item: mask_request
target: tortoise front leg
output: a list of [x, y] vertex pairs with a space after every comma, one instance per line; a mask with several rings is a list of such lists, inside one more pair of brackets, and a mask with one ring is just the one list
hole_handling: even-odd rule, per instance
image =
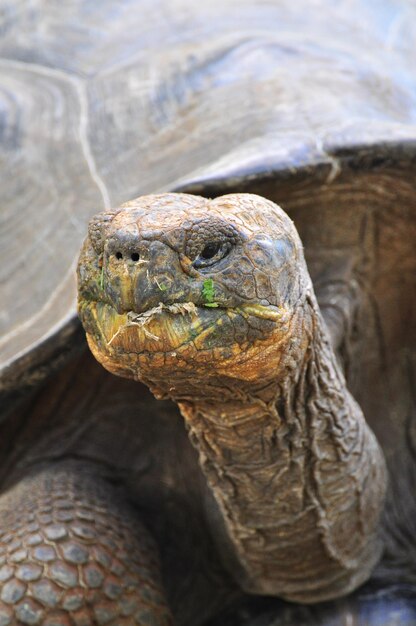
[[156, 545], [145, 528], [131, 509], [93, 466], [76, 462], [64, 462], [49, 465], [25, 477], [0, 497], [0, 626], [31, 624], [46, 626], [70, 626], [112, 625], [121, 626], [168, 626], [172, 623], [161, 585]]

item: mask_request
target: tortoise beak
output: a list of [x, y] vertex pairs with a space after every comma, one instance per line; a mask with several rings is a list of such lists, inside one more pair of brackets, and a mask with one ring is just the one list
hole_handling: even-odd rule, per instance
[[118, 255], [110, 254], [107, 261], [106, 273], [109, 279], [106, 283], [108, 287], [106, 291], [116, 310], [129, 310], [139, 314], [155, 307], [161, 303], [167, 305], [182, 302], [192, 301], [192, 283], [189, 278], [184, 272], [180, 263], [178, 253], [167, 245], [159, 241], [143, 241], [134, 246], [134, 251], [124, 251]]

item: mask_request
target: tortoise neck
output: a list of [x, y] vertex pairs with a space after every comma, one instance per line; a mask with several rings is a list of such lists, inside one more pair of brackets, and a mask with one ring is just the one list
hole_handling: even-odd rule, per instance
[[215, 531], [222, 532], [232, 556], [232, 567], [244, 589], [255, 593], [279, 595], [290, 600], [312, 602], [328, 599], [348, 592], [366, 579], [380, 555], [377, 527], [383, 501], [386, 481], [384, 459], [373, 434], [366, 424], [360, 409], [346, 388], [345, 381], [328, 340], [313, 294], [305, 307], [307, 341], [301, 362], [287, 370], [287, 376], [281, 380], [227, 401], [180, 402], [179, 406], [188, 426], [191, 440], [199, 451], [201, 465], [222, 517]]

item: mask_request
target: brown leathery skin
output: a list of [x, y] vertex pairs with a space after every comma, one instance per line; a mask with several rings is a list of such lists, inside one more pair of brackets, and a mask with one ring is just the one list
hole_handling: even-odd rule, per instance
[[160, 581], [157, 548], [148, 532], [134, 513], [92, 465], [82, 462], [66, 461], [35, 470], [5, 492], [0, 499], [0, 622], [2, 626], [30, 625], [49, 626], [89, 626], [106, 624], [116, 626], [168, 626], [172, 624]]
[[157, 397], [170, 397], [178, 403], [223, 520], [213, 519], [214, 531], [229, 548], [225, 558], [238, 582], [248, 592], [273, 595], [300, 602], [316, 602], [345, 595], [367, 580], [383, 549], [378, 532], [386, 485], [384, 457], [356, 402], [350, 395], [332, 349], [315, 297], [297, 232], [288, 216], [272, 202], [251, 194], [232, 194], [211, 200], [184, 194], [164, 194], [139, 198], [106, 215], [106, 219], [94, 218], [79, 260], [79, 310], [93, 354], [109, 371], [145, 382]]

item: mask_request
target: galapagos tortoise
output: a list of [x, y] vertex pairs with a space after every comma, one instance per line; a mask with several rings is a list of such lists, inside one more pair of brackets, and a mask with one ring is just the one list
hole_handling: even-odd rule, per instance
[[[414, 419], [414, 210], [416, 89], [414, 75], [415, 10], [410, 2], [318, 2], [210, 3], [207, 7], [165, 2], [76, 2], [62, 6], [44, 3], [3, 2], [0, 46], [2, 95], [1, 174], [3, 179], [1, 391], [2, 395], [1, 460], [2, 515], [10, 515], [10, 498], [30, 498], [46, 467], [54, 463], [58, 509], [51, 500], [49, 486], [31, 527], [2, 528], [1, 619], [7, 625], [18, 615], [21, 623], [65, 623], [71, 612], [73, 623], [132, 623], [135, 603], [120, 590], [120, 571], [135, 553], [129, 529], [146, 540], [148, 559], [142, 571], [131, 574], [145, 579], [142, 601], [166, 616], [160, 596], [154, 542], [158, 545], [166, 593], [176, 624], [266, 625], [411, 624], [415, 622], [414, 513], [415, 424]], [[318, 300], [349, 387], [383, 447], [391, 481], [383, 521], [384, 557], [366, 584], [348, 596], [311, 607], [244, 593], [222, 562], [205, 513], [206, 483], [176, 408], [168, 401], [157, 402], [138, 384], [109, 376], [88, 355], [75, 311], [75, 261], [91, 215], [141, 194], [172, 188], [209, 197], [234, 192], [257, 193], [280, 204], [293, 219], [300, 234]], [[78, 500], [96, 497], [94, 520], [86, 505], [79, 519], [65, 495], [77, 488], [78, 468], [87, 461], [88, 468]], [[119, 501], [120, 543], [108, 536], [108, 505]], [[102, 551], [93, 558], [87, 549], [98, 529]], [[42, 535], [34, 527], [46, 525]]]

